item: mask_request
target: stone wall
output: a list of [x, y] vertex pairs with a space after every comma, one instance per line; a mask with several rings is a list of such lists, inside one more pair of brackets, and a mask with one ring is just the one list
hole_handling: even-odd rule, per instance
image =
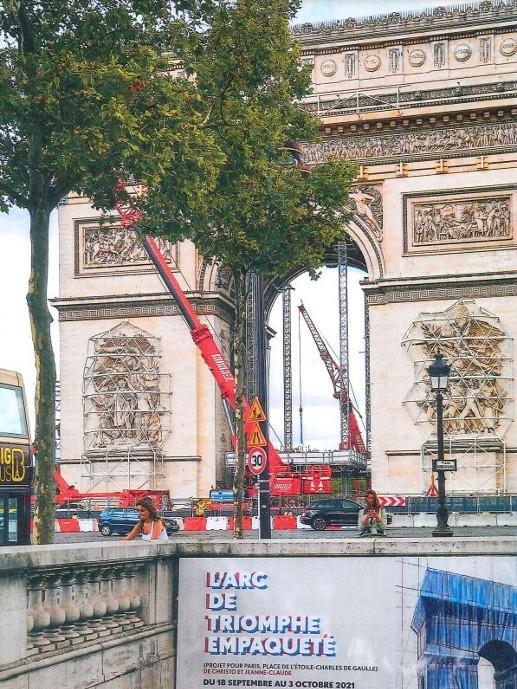
[[[109, 545], [85, 544], [4, 548], [0, 555], [0, 590], [2, 597], [2, 622], [0, 636], [0, 688], [9, 689], [174, 689], [177, 609], [176, 597], [178, 562], [181, 557], [253, 557], [338, 558], [345, 561], [348, 556], [372, 557], [483, 555], [500, 556], [516, 554], [517, 537], [502, 538], [388, 539], [370, 541], [344, 540], [212, 542], [186, 541], [157, 544], [115, 542]], [[191, 689], [185, 685], [176, 689]]]

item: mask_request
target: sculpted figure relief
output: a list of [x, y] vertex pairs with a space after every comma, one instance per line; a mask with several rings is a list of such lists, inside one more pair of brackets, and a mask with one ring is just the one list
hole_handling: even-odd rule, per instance
[[141, 331], [128, 323], [122, 323], [101, 336], [93, 338], [93, 355], [88, 358], [85, 374], [85, 396], [86, 438], [87, 449], [136, 446], [143, 444], [159, 445], [162, 437], [161, 416], [164, 411], [160, 402], [160, 384], [159, 355], [155, 344]]
[[[88, 226], [83, 229], [84, 234], [83, 245], [83, 264], [84, 268], [108, 267], [115, 267], [148, 263], [148, 259], [141, 242], [135, 232], [119, 227]], [[168, 262], [174, 261], [174, 246], [164, 239], [157, 239], [158, 246]]]
[[413, 245], [440, 243], [459, 242], [476, 239], [485, 239], [483, 240], [511, 238], [511, 197], [498, 197], [479, 200], [416, 204], [413, 207]]
[[[501, 327], [498, 318], [478, 307], [471, 301], [460, 301], [442, 313], [422, 314], [413, 325], [404, 341], [406, 347], [418, 361], [431, 362], [437, 353], [442, 353], [451, 366], [449, 384], [444, 397], [444, 430], [449, 435], [463, 435], [501, 433], [503, 421], [509, 417], [505, 409], [510, 400], [511, 364], [508, 347], [510, 340]], [[416, 406], [423, 416], [417, 415], [417, 422], [426, 420], [435, 423], [436, 415], [434, 395], [430, 389], [425, 371], [427, 363], [416, 367], [417, 379], [407, 400]]]
[[382, 241], [383, 229], [383, 205], [381, 192], [376, 187], [357, 187], [349, 196], [352, 202], [350, 205], [351, 210], [357, 214], [365, 223], [379, 241]]
[[437, 153], [470, 149], [513, 146], [517, 145], [517, 123], [509, 122], [491, 125], [475, 125], [449, 129], [422, 131], [408, 131], [401, 134], [358, 135], [330, 138], [317, 143], [309, 142], [303, 145], [304, 161], [308, 164], [317, 164], [333, 159], [377, 159], [383, 157], [396, 157]]

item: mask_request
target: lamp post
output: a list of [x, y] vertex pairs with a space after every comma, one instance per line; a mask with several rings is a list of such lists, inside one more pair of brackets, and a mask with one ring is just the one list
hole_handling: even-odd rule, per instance
[[[447, 387], [450, 368], [443, 359], [443, 355], [437, 354], [432, 364], [428, 370], [430, 378], [432, 391], [436, 394], [437, 443], [437, 466], [443, 468], [444, 454], [443, 405], [443, 393]], [[437, 528], [431, 533], [435, 537], [449, 537], [454, 534], [448, 525], [448, 511], [445, 498], [445, 471], [437, 467], [438, 481]]]

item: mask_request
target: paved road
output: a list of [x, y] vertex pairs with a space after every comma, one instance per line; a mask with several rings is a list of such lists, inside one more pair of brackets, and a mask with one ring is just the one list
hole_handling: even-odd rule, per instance
[[[273, 539], [329, 539], [357, 538], [357, 530], [347, 528], [340, 530], [333, 530], [322, 532], [316, 532], [312, 530], [299, 530], [273, 531]], [[482, 536], [517, 536], [517, 527], [460, 527], [453, 530], [456, 537]], [[72, 534], [55, 534], [55, 543], [98, 542], [108, 542], [120, 539], [115, 536], [105, 538], [98, 533], [74, 533]], [[202, 533], [179, 531], [171, 539], [184, 539], [201, 541], [212, 540], [225, 540], [234, 538], [229, 531], [210, 531]], [[388, 536], [395, 538], [412, 538], [417, 537], [432, 538], [432, 528], [404, 528], [388, 529]], [[245, 533], [245, 539], [258, 539], [258, 530]]]

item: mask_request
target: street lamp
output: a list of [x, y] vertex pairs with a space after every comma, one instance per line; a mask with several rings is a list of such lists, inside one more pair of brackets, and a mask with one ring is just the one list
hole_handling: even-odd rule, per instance
[[437, 354], [428, 371], [431, 383], [431, 389], [436, 395], [437, 442], [437, 456], [438, 492], [437, 523], [437, 528], [431, 533], [436, 537], [449, 537], [454, 534], [448, 525], [448, 511], [445, 499], [445, 472], [443, 468], [444, 456], [443, 405], [443, 393], [447, 387], [450, 368], [443, 359], [443, 355]]

